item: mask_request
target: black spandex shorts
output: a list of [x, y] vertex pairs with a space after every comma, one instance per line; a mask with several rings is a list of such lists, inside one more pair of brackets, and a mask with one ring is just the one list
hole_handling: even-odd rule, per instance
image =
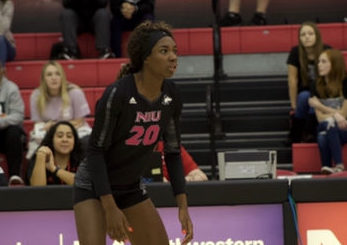
[[[140, 186], [140, 183], [130, 185], [113, 187], [112, 188], [112, 194], [117, 205], [120, 209], [124, 209], [132, 206], [145, 200], [149, 198], [147, 192], [144, 188]], [[73, 191], [73, 197], [74, 205], [82, 201], [89, 199], [100, 199], [96, 195], [95, 191], [84, 189], [74, 186]]]

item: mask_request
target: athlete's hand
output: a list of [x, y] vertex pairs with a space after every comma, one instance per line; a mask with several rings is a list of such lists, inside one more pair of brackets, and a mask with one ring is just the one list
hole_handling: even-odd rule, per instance
[[129, 224], [124, 214], [116, 205], [113, 199], [112, 195], [106, 195], [101, 197], [101, 201], [105, 212], [106, 226], [106, 231], [109, 236], [112, 240], [117, 240], [118, 242], [125, 241], [129, 240], [127, 233], [128, 232], [132, 232], [132, 229]]
[[182, 233], [185, 235], [182, 245], [185, 245], [189, 243], [193, 238], [193, 225], [189, 215], [188, 208], [184, 207], [185, 208], [179, 208], [179, 218], [181, 225], [182, 229]]
[[118, 208], [114, 208], [110, 210], [106, 213], [105, 211], [106, 219], [106, 223], [107, 233], [110, 237], [111, 239], [116, 240], [119, 242], [129, 240], [127, 233], [127, 229], [129, 232], [129, 227], [130, 227], [126, 218], [122, 211]]

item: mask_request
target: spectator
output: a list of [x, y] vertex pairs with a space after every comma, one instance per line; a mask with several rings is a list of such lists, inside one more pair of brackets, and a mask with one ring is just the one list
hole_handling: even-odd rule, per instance
[[44, 65], [41, 74], [40, 86], [32, 92], [30, 100], [31, 116], [31, 120], [35, 122], [34, 128], [30, 135], [29, 149], [27, 155], [27, 159], [30, 159], [32, 155], [48, 130], [53, 125], [58, 121], [68, 121], [75, 127], [82, 142], [83, 146], [86, 145], [88, 137], [91, 132], [91, 128], [85, 120], [85, 118], [90, 112], [89, 106], [82, 90], [76, 85], [68, 82], [66, 79], [65, 73], [62, 67], [58, 62], [50, 61]]
[[145, 20], [154, 20], [154, 0], [110, 0], [110, 6], [113, 16], [111, 24], [111, 41], [112, 51], [115, 53], [116, 57], [122, 57], [122, 52], [121, 41], [122, 33], [126, 31], [131, 31], [138, 25]]
[[298, 37], [299, 45], [292, 48], [287, 60], [288, 68], [288, 79], [289, 95], [291, 107], [291, 125], [289, 139], [291, 143], [304, 142], [315, 142], [317, 122], [313, 109], [309, 107], [308, 100], [311, 95], [312, 84], [315, 82], [317, 74], [316, 67], [319, 55], [324, 50], [331, 47], [322, 43], [320, 32], [316, 24], [309, 22], [304, 22], [300, 27]]
[[23, 147], [25, 140], [25, 135], [22, 126], [24, 115], [24, 104], [17, 85], [11, 81], [8, 80], [5, 75], [5, 67], [0, 62], [0, 140], [0, 152], [4, 153], [6, 157], [9, 170], [9, 185], [25, 184], [20, 176], [20, 170], [23, 157]]
[[[242, 18], [240, 14], [240, 10], [241, 0], [229, 0], [229, 6], [228, 11], [225, 15], [220, 24], [222, 26], [236, 26], [241, 24], [242, 22]], [[270, 1], [271, 0], [257, 0], [257, 5], [256, 10], [251, 21], [253, 25], [265, 25], [267, 24], [266, 15], [267, 8]]]
[[[191, 156], [181, 144], [181, 155], [183, 168], [186, 181], [204, 181], [208, 180], [207, 176], [206, 175], [203, 171], [201, 171], [197, 164]], [[164, 153], [164, 146], [162, 141], [161, 140], [158, 144], [157, 149], [162, 155], [163, 171], [164, 181], [166, 182], [170, 180], [165, 162]]]
[[0, 0], [0, 61], [4, 67], [6, 61], [11, 61], [15, 59], [16, 53], [15, 41], [13, 35], [10, 30], [13, 17], [14, 9], [14, 5], [12, 0]]
[[64, 184], [73, 185], [75, 173], [79, 164], [82, 159], [81, 143], [79, 141], [77, 132], [73, 125], [66, 121], [60, 121], [51, 127], [46, 134], [40, 145], [40, 146], [30, 161], [28, 168], [27, 175], [30, 185], [35, 186], [44, 186], [48, 184]]
[[[316, 115], [319, 122], [317, 138], [322, 162], [322, 173], [328, 174], [344, 171], [344, 165], [342, 159], [342, 145], [347, 143], [347, 122], [346, 118], [347, 114], [347, 78], [345, 62], [342, 53], [338, 50], [331, 49], [325, 51], [319, 56], [318, 69], [319, 76], [314, 91], [315, 96], [311, 98], [309, 102], [311, 106], [315, 108]], [[336, 165], [332, 168], [332, 159]]]
[[74, 59], [80, 57], [77, 40], [77, 34], [89, 31], [94, 32], [95, 38], [95, 46], [99, 53], [99, 58], [103, 59], [112, 58], [115, 56], [111, 51], [110, 46], [110, 15], [106, 8], [107, 4], [107, 0], [63, 0], [63, 9], [61, 15], [61, 21], [63, 38], [64, 50], [62, 57], [66, 59]]

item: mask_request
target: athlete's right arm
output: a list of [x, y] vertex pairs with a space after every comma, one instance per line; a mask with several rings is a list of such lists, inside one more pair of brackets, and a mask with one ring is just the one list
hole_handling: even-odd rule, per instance
[[115, 127], [120, 106], [120, 98], [117, 84], [113, 84], [105, 90], [103, 95], [96, 105], [95, 119], [93, 129], [89, 141], [87, 156], [87, 165], [96, 194], [98, 196], [106, 195], [111, 193], [110, 183], [108, 178], [107, 167], [104, 156], [112, 141], [113, 131]]

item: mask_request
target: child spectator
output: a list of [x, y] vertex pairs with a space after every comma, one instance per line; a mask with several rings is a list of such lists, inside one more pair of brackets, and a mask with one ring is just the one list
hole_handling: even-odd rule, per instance
[[[240, 14], [240, 10], [241, 0], [229, 0], [229, 6], [228, 11], [225, 15], [220, 24], [222, 26], [236, 26], [241, 24], [242, 22], [242, 18]], [[266, 11], [270, 0], [257, 0], [257, 5], [256, 10], [251, 21], [253, 25], [265, 25], [267, 24], [266, 15]]]
[[90, 114], [90, 109], [83, 91], [76, 85], [68, 82], [66, 79], [65, 73], [61, 65], [58, 62], [50, 61], [44, 65], [41, 74], [40, 86], [32, 92], [30, 100], [31, 116], [31, 120], [35, 122], [34, 128], [30, 135], [29, 149], [27, 154], [27, 158], [30, 159], [32, 155], [48, 130], [53, 125], [58, 121], [67, 120], [75, 127], [82, 142], [85, 146], [88, 137], [91, 132], [91, 128], [85, 120], [85, 117]]
[[51, 127], [44, 137], [40, 146], [30, 161], [28, 168], [27, 175], [30, 185], [35, 186], [44, 186], [50, 184], [64, 184], [73, 185], [75, 173], [79, 164], [82, 159], [82, 152], [81, 147], [76, 130], [72, 124], [66, 121], [60, 121]]
[[0, 152], [5, 154], [7, 161], [9, 172], [9, 185], [25, 184], [20, 176], [20, 169], [23, 157], [23, 143], [25, 140], [25, 135], [22, 126], [24, 115], [24, 104], [17, 85], [5, 77], [5, 69], [0, 62], [0, 140]]
[[6, 62], [7, 61], [11, 61], [15, 58], [16, 52], [15, 41], [12, 33], [10, 29], [13, 17], [14, 9], [14, 5], [12, 0], [0, 0], [0, 61], [4, 66]]
[[309, 22], [304, 22], [300, 27], [298, 37], [299, 45], [292, 48], [287, 60], [288, 68], [288, 79], [289, 95], [291, 107], [291, 112], [290, 112], [292, 119], [289, 137], [290, 143], [305, 142], [314, 142], [315, 140], [317, 123], [313, 109], [309, 107], [308, 100], [311, 95], [312, 84], [315, 82], [317, 75], [316, 67], [319, 55], [324, 50], [330, 48], [330, 46], [323, 44], [320, 32], [316, 24]]
[[[322, 173], [329, 174], [344, 171], [344, 165], [342, 159], [342, 145], [347, 143], [347, 122], [346, 118], [347, 114], [347, 78], [345, 62], [342, 53], [338, 50], [331, 49], [325, 51], [319, 56], [318, 69], [319, 76], [314, 89], [314, 97], [310, 99], [309, 103], [314, 108], [319, 122], [317, 138], [322, 162]], [[336, 166], [332, 167], [332, 159], [334, 162]]]
[[77, 38], [77, 34], [90, 31], [95, 34], [95, 46], [99, 53], [99, 58], [103, 59], [112, 58], [115, 56], [111, 51], [110, 46], [110, 15], [106, 8], [107, 4], [107, 0], [63, 0], [63, 9], [61, 15], [61, 20], [64, 48], [63, 58], [68, 59], [74, 59], [79, 57]]
[[115, 54], [117, 58], [122, 56], [121, 49], [121, 41], [122, 33], [126, 31], [131, 31], [142, 22], [145, 20], [154, 20], [154, 0], [110, 0], [110, 6], [113, 16], [111, 24], [111, 42], [112, 50]]

